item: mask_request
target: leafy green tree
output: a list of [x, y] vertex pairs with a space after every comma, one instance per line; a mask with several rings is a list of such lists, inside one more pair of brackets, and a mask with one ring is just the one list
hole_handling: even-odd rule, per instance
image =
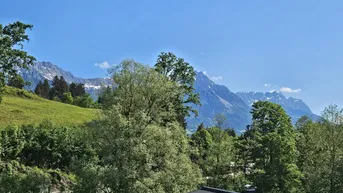
[[114, 94], [113, 89], [109, 86], [101, 88], [101, 92], [100, 93], [97, 101], [101, 106], [103, 108], [111, 108], [114, 103]]
[[343, 182], [342, 184], [343, 171], [343, 118], [342, 109], [340, 109], [335, 105], [331, 105], [325, 109], [322, 115], [323, 119], [319, 122], [315, 123], [305, 117], [301, 118], [297, 123], [297, 148], [299, 152], [298, 165], [301, 170], [304, 174], [304, 178], [303, 182], [306, 192], [324, 192], [337, 193], [343, 191]]
[[200, 95], [194, 92], [195, 90], [194, 86], [195, 78], [196, 74], [193, 67], [189, 63], [185, 62], [183, 58], [177, 58], [174, 54], [169, 52], [167, 53], [162, 52], [158, 57], [155, 67], [156, 71], [168, 77], [172, 82], [177, 82], [181, 90], [181, 96], [175, 96], [175, 98], [171, 100], [177, 108], [178, 118], [179, 123], [186, 129], [185, 117], [189, 116], [191, 112], [197, 115], [197, 111], [192, 108], [190, 104], [196, 105], [200, 105]]
[[221, 129], [217, 127], [213, 127], [208, 129], [208, 131], [211, 135], [213, 141], [207, 153], [207, 156], [204, 162], [205, 167], [204, 168], [204, 175], [207, 179], [207, 185], [213, 187], [225, 189], [234, 189], [234, 169], [235, 165], [234, 160], [234, 141], [232, 137], [228, 135], [228, 133]]
[[74, 100], [74, 104], [73, 102], [74, 105], [82, 107], [87, 108], [93, 107], [94, 103], [94, 102], [92, 98], [89, 94], [84, 94], [84, 95], [76, 97]]
[[[177, 192], [188, 192], [195, 189], [201, 181], [201, 176], [200, 171], [190, 160], [188, 155], [189, 149], [188, 139], [184, 131], [177, 122], [177, 118], [173, 103], [168, 100], [174, 95], [178, 95], [178, 87], [175, 82], [170, 81], [165, 76], [161, 75], [154, 70], [131, 60], [126, 60], [116, 67], [112, 71], [114, 85], [116, 88], [114, 92], [114, 105], [110, 108], [105, 108], [103, 118], [90, 125], [94, 143], [97, 144], [100, 160], [105, 169], [102, 173], [101, 184], [110, 191], [115, 192], [168, 192], [172, 193]], [[164, 107], [168, 105], [168, 110]]]
[[342, 180], [343, 176], [343, 109], [339, 109], [337, 105], [331, 105], [326, 108], [322, 114], [323, 120], [322, 126], [323, 124], [323, 138], [327, 139], [327, 141], [322, 141], [324, 149], [328, 150], [327, 151], [327, 164], [329, 173], [328, 174], [329, 185], [328, 190], [331, 193], [337, 193], [343, 191], [343, 184]]
[[208, 151], [211, 146], [212, 142], [212, 136], [207, 130], [204, 126], [203, 124], [200, 124], [197, 130], [191, 137], [190, 146], [191, 144], [192, 149], [191, 154], [190, 156], [192, 161], [198, 165], [203, 172], [205, 169], [204, 160], [205, 162], [207, 155], [208, 157]]
[[125, 60], [120, 64], [112, 69], [113, 83], [116, 88], [113, 92], [114, 98], [113, 104], [118, 105], [120, 104], [122, 110], [122, 114], [129, 120], [133, 117], [138, 119], [143, 115], [150, 118], [147, 124], [155, 122], [156, 123], [164, 125], [171, 122], [178, 121], [178, 112], [177, 114], [178, 107], [172, 102], [175, 97], [180, 96], [180, 90], [175, 82], [167, 80], [168, 78], [158, 73], [153, 69], [147, 67], [132, 60]]
[[[320, 138], [324, 137], [323, 132], [323, 128], [320, 123], [315, 123], [307, 117], [302, 117], [296, 122], [297, 140], [297, 146], [298, 154], [297, 165], [301, 171], [304, 175], [303, 183], [304, 191], [308, 193], [312, 192], [314, 193], [325, 192], [329, 192], [328, 189], [329, 180], [328, 175], [328, 170], [325, 165], [326, 165], [325, 161], [328, 157], [323, 147], [323, 142]], [[327, 174], [324, 177], [324, 172]]]
[[27, 84], [21, 76], [17, 74], [16, 74], [12, 76], [11, 75], [8, 81], [8, 86], [14, 87], [16, 88], [23, 89], [24, 86], [27, 85]]
[[4, 26], [0, 24], [0, 102], [1, 104], [2, 95], [4, 88], [5, 83], [5, 79], [8, 75], [13, 77], [16, 73], [15, 67], [22, 67], [26, 68], [34, 63], [35, 59], [33, 56], [27, 54], [23, 49], [23, 43], [30, 40], [26, 32], [27, 29], [31, 30], [33, 26], [25, 24], [18, 21]]
[[73, 102], [73, 98], [71, 93], [70, 92], [67, 92], [63, 93], [63, 96], [62, 101], [63, 103], [72, 104]]
[[296, 165], [296, 152], [295, 135], [290, 118], [285, 112], [280, 105], [265, 101], [259, 101], [255, 103], [254, 102], [252, 111], [253, 125], [252, 124], [253, 135], [256, 145], [252, 151], [252, 157], [254, 161], [254, 170], [255, 182], [257, 186], [257, 191], [265, 193], [272, 192], [280, 192], [285, 193], [300, 192], [301, 188], [301, 180], [302, 175]]
[[235, 137], [236, 137], [236, 133], [234, 129], [228, 128], [225, 130], [230, 136]]

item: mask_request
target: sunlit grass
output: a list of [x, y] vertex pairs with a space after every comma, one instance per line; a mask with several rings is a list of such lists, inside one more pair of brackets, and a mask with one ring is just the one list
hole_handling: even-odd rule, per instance
[[41, 98], [27, 91], [22, 90], [9, 87], [6, 87], [5, 94], [2, 102], [0, 105], [0, 128], [8, 125], [33, 124], [37, 124], [45, 120], [49, 120], [58, 125], [71, 126], [79, 125], [90, 121], [98, 117], [98, 110], [94, 109], [83, 108], [59, 102], [52, 101]]

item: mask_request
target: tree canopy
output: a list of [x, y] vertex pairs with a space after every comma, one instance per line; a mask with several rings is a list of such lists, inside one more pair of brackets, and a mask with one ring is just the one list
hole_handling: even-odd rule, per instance
[[9, 76], [15, 76], [18, 68], [26, 68], [30, 65], [33, 65], [35, 58], [27, 53], [27, 52], [23, 50], [24, 42], [29, 41], [29, 37], [26, 33], [26, 30], [31, 30], [34, 25], [25, 24], [21, 22], [17, 21], [18, 22], [11, 23], [5, 26], [0, 24], [0, 102], [1, 102], [3, 90], [5, 83], [5, 78]]

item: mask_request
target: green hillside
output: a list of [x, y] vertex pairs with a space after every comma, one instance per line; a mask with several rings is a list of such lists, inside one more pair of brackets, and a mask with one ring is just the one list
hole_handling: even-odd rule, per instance
[[68, 126], [79, 125], [86, 122], [96, 118], [98, 115], [98, 110], [94, 109], [83, 108], [59, 102], [52, 101], [41, 98], [36, 95], [24, 90], [22, 90], [10, 87], [6, 87], [5, 92], [2, 103], [0, 105], [0, 127], [1, 127], [13, 124], [34, 124], [42, 122], [44, 120], [49, 120], [58, 125], [63, 125]]

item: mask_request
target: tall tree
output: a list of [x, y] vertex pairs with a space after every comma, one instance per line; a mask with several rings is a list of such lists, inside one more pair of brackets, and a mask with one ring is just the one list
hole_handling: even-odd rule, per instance
[[83, 83], [78, 83], [76, 87], [76, 92], [75, 93], [76, 97], [79, 96], [81, 96], [85, 94], [86, 93], [85, 88]]
[[67, 83], [63, 77], [64, 76], [57, 77], [59, 76], [55, 76], [53, 79], [52, 84], [52, 88], [50, 94], [50, 99], [52, 99], [56, 97], [60, 99], [61, 101], [63, 98], [63, 93], [69, 92], [69, 87]]
[[39, 82], [36, 86], [34, 91], [36, 95], [37, 94], [38, 96], [42, 96], [42, 93], [43, 85], [41, 81], [39, 81]]
[[252, 150], [252, 157], [254, 160], [254, 164], [255, 184], [256, 182], [258, 192], [266, 193], [279, 192], [284, 193], [299, 192], [301, 187], [301, 182], [300, 180], [302, 176], [296, 165], [296, 156], [295, 135], [290, 118], [285, 112], [280, 105], [265, 101], [259, 101], [253, 104], [252, 114], [253, 122], [252, 128], [255, 141], [257, 145]]
[[328, 156], [323, 143], [327, 143], [326, 140], [331, 140], [326, 138], [324, 140], [325, 135], [323, 135], [324, 129], [320, 123], [315, 123], [307, 117], [303, 117], [298, 120], [296, 124], [297, 138], [297, 144], [298, 156], [297, 165], [304, 176], [303, 182], [304, 192], [311, 193], [329, 192], [329, 170], [327, 166], [330, 165], [324, 160], [327, 160]]
[[73, 98], [77, 98], [76, 97], [84, 95], [86, 93], [85, 90], [84, 85], [83, 83], [79, 83], [77, 84], [73, 82], [69, 85], [69, 90], [71, 93]]
[[155, 67], [156, 71], [168, 77], [172, 81], [177, 82], [182, 92], [182, 96], [178, 96], [172, 100], [174, 104], [177, 108], [179, 123], [183, 125], [184, 129], [186, 126], [185, 117], [190, 116], [190, 112], [192, 112], [196, 115], [198, 114], [197, 111], [192, 108], [191, 105], [200, 105], [200, 98], [199, 94], [194, 92], [195, 91], [194, 87], [195, 77], [196, 74], [193, 67], [189, 63], [185, 62], [183, 58], [177, 58], [174, 54], [169, 52], [167, 53], [162, 52], [158, 57]]
[[[168, 192], [172, 193], [177, 192], [188, 192], [194, 189], [201, 181], [201, 175], [199, 170], [190, 160], [188, 156], [189, 147], [187, 138], [184, 131], [179, 125], [176, 118], [176, 112], [172, 103], [169, 99], [179, 94], [178, 87], [174, 82], [168, 80], [165, 76], [161, 75], [154, 70], [131, 60], [127, 60], [122, 62], [119, 66], [115, 67], [112, 73], [114, 85], [116, 88], [114, 92], [114, 104], [109, 108], [105, 108], [103, 119], [99, 122], [92, 125], [93, 130], [94, 142], [99, 144], [101, 161], [106, 167], [103, 178], [103, 183], [105, 187], [114, 192]], [[162, 108], [167, 104], [169, 109]], [[173, 121], [167, 121], [171, 116]]]
[[[154, 70], [132, 60], [126, 60], [112, 70], [113, 82], [116, 89], [114, 89], [113, 94], [114, 104], [120, 104], [122, 107], [124, 117], [131, 119], [137, 114], [141, 115], [142, 113], [149, 118], [149, 123], [155, 122], [161, 124], [166, 124], [178, 120], [178, 107], [171, 101], [175, 98], [180, 96], [180, 89], [174, 81], [168, 81], [167, 77], [160, 75]], [[156, 89], [157, 86], [161, 89]]]
[[114, 103], [114, 96], [113, 89], [109, 86], [105, 87], [101, 88], [101, 89], [100, 93], [98, 97], [98, 101], [97, 101], [101, 106], [103, 108], [111, 108]]
[[192, 148], [191, 154], [190, 156], [192, 161], [198, 165], [202, 171], [205, 171], [205, 167], [204, 163], [208, 155], [210, 146], [211, 148], [212, 140], [212, 136], [204, 126], [203, 124], [200, 124], [197, 130], [191, 137], [190, 144]]
[[73, 98], [77, 97], [76, 96], [76, 90], [77, 84], [73, 82], [69, 85], [69, 90]]
[[19, 74], [17, 74], [10, 76], [10, 77], [8, 81], [8, 86], [14, 87], [17, 88], [22, 89], [26, 84], [24, 80]]
[[4, 26], [0, 24], [0, 102], [1, 104], [2, 95], [5, 83], [5, 79], [8, 75], [13, 76], [17, 73], [15, 67], [22, 67], [26, 68], [34, 63], [35, 59], [33, 56], [27, 54], [27, 52], [23, 50], [23, 43], [30, 40], [26, 32], [27, 29], [32, 30], [33, 25], [24, 24], [18, 21]]
[[234, 142], [232, 137], [228, 135], [228, 133], [221, 129], [217, 127], [213, 127], [207, 130], [211, 135], [213, 141], [207, 153], [207, 156], [204, 162], [205, 167], [204, 175], [207, 179], [207, 185], [213, 187], [225, 189], [232, 189], [234, 185], [233, 182], [233, 176], [230, 175], [233, 173], [234, 161]]
[[44, 79], [44, 81], [42, 85], [42, 87], [41, 96], [47, 99], [49, 99], [50, 85], [47, 79]]

